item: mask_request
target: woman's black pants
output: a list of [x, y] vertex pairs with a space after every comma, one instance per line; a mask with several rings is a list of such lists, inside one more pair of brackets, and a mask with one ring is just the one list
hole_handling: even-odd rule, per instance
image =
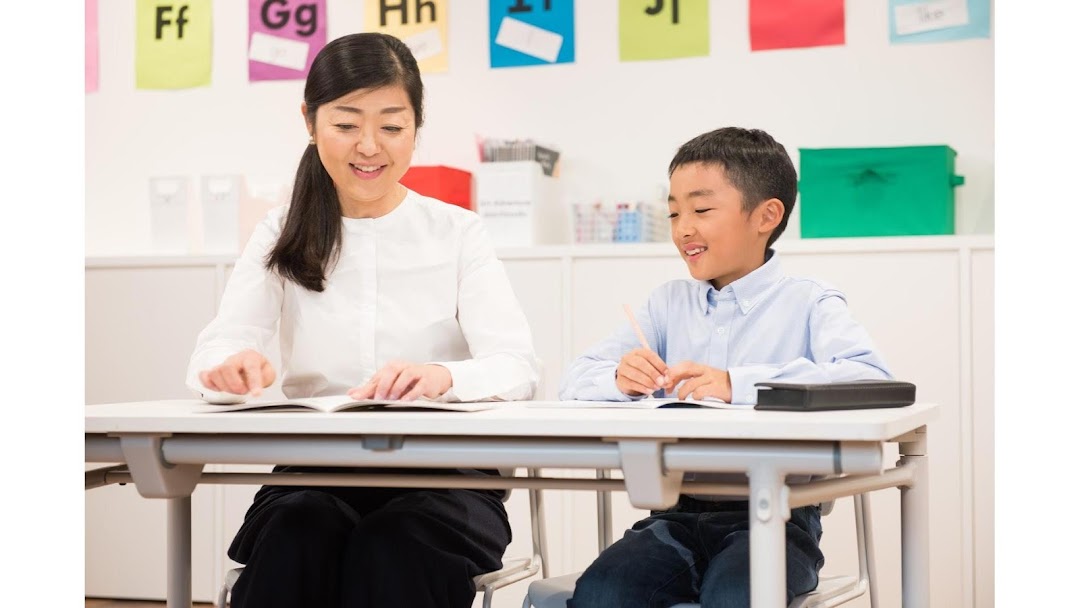
[[[229, 558], [246, 565], [232, 591], [232, 608], [338, 608], [401, 607], [418, 608], [468, 608], [476, 597], [472, 577], [501, 568], [501, 558], [512, 536], [500, 491], [454, 489], [344, 488], [264, 486], [258, 493], [228, 551]], [[275, 471], [341, 472], [347, 468], [277, 467]]]

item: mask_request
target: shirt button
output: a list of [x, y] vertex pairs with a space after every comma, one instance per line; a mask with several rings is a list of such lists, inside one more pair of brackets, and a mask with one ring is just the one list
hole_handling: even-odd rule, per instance
[[722, 335], [724, 334], [726, 330], [725, 329], [724, 327], [717, 327], [716, 330], [717, 334]]

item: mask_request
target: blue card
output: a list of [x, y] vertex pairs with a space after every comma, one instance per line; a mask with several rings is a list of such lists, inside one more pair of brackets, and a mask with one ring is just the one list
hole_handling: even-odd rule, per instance
[[574, 59], [574, 0], [491, 0], [489, 4], [489, 21], [490, 55], [492, 68], [540, 65], [559, 63], [572, 63]]
[[990, 11], [989, 0], [889, 0], [889, 18], [890, 40], [892, 44], [915, 43], [929, 43], [974, 38], [988, 38], [990, 34]]

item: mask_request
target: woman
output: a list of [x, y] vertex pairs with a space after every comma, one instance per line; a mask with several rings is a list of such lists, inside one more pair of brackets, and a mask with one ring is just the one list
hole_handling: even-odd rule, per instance
[[[308, 74], [301, 109], [311, 139], [298, 167], [290, 206], [272, 211], [254, 233], [231, 275], [217, 316], [200, 335], [188, 371], [188, 385], [211, 403], [228, 403], [259, 395], [277, 376], [265, 354], [275, 331], [280, 333], [284, 393], [291, 398], [349, 393], [354, 398], [467, 400], [531, 398], [540, 377], [527, 322], [476, 214], [411, 192], [398, 182], [409, 166], [423, 114], [423, 87], [415, 60], [403, 42], [384, 34], [362, 33], [336, 38], [317, 55]], [[472, 605], [473, 576], [499, 568], [511, 534], [499, 491], [368, 488], [306, 488], [267, 486], [260, 490], [228, 552], [231, 558], [247, 565], [233, 589], [232, 606], [420, 606], [462, 607]]]

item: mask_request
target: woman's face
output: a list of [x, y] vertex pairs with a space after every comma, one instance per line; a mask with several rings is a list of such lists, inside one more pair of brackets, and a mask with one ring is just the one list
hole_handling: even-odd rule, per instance
[[[373, 89], [360, 89], [320, 106], [317, 111], [312, 132], [321, 162], [334, 182], [344, 215], [351, 217], [378, 217], [390, 211], [403, 199], [405, 190], [398, 182], [409, 167], [415, 145], [415, 114], [405, 90], [400, 84]], [[306, 118], [306, 104], [302, 109]]]

